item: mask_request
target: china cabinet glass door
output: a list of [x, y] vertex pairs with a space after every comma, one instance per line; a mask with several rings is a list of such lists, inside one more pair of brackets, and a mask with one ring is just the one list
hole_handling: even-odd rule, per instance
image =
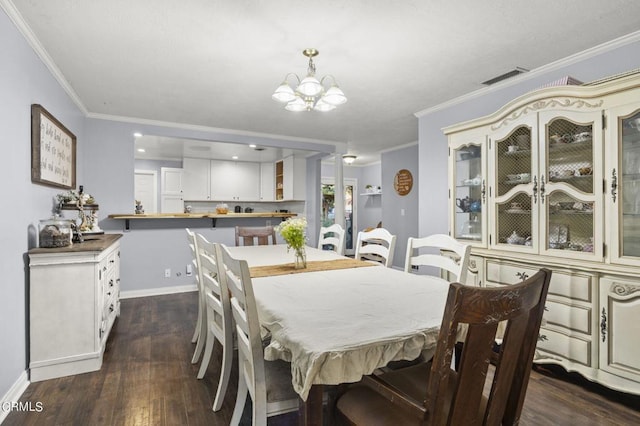
[[540, 184], [537, 191], [540, 213], [541, 234], [543, 238], [539, 252], [546, 252], [555, 256], [565, 256], [575, 258], [587, 258], [602, 257], [602, 231], [600, 226], [602, 215], [602, 138], [602, 118], [600, 112], [563, 112], [561, 116], [557, 113], [540, 113], [541, 145], [539, 175]]
[[612, 144], [612, 160], [607, 169], [607, 180], [609, 215], [613, 220], [606, 222], [613, 227], [611, 234], [612, 239], [610, 243], [612, 260], [619, 263], [640, 265], [640, 110], [636, 103], [635, 108], [629, 107], [612, 110], [610, 133]]
[[536, 233], [537, 211], [533, 193], [538, 184], [537, 179], [534, 173], [537, 155], [537, 146], [536, 119], [535, 115], [526, 118], [513, 127], [498, 130], [491, 137], [490, 142], [493, 168], [489, 171], [492, 177], [491, 192], [493, 203], [493, 211], [491, 223], [491, 246], [496, 247], [528, 252], [537, 250], [537, 240]]
[[474, 142], [469, 142], [453, 148], [451, 154], [453, 165], [450, 169], [453, 174], [451, 182], [454, 182], [452, 200], [455, 205], [453, 209], [452, 226], [452, 235], [460, 241], [483, 246], [485, 239], [486, 217], [485, 210], [487, 203], [486, 181], [484, 147], [484, 139]]

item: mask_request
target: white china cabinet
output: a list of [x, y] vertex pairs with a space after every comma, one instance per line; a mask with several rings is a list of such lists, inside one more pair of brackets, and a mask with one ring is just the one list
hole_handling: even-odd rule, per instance
[[542, 88], [517, 98], [493, 114], [443, 129], [449, 140], [450, 235], [472, 245], [472, 254], [482, 265], [475, 270], [483, 276], [473, 279], [485, 286], [510, 285], [530, 276], [541, 267], [552, 268], [553, 274], [535, 362], [557, 364], [617, 390], [640, 394], [639, 336], [640, 332], [640, 72], [632, 72], [588, 84]]

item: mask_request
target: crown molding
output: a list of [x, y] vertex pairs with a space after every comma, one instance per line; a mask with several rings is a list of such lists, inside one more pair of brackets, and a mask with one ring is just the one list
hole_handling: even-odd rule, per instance
[[432, 113], [443, 110], [491, 93], [523, 82], [532, 79], [541, 75], [573, 64], [623, 46], [640, 41], [640, 30], [604, 43], [542, 66], [528, 72], [488, 87], [482, 88], [464, 95], [414, 113], [418, 119]]

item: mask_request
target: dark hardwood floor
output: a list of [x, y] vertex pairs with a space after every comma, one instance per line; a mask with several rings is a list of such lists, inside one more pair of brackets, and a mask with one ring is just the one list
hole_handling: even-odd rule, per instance
[[[218, 345], [204, 379], [196, 380], [197, 366], [189, 363], [195, 346], [190, 341], [195, 324], [197, 296], [196, 292], [123, 300], [120, 318], [116, 321], [106, 349], [101, 371], [30, 384], [21, 398], [21, 402], [42, 403], [42, 412], [11, 412], [3, 425], [228, 425], [232, 414], [237, 386], [237, 375], [232, 376], [230, 386], [221, 411], [214, 413], [211, 408], [216, 387], [221, 355]], [[554, 366], [537, 367], [532, 373], [521, 421], [521, 425], [640, 425], [640, 397], [614, 392]], [[269, 425], [295, 425], [297, 416], [293, 413], [269, 419]], [[243, 424], [250, 424], [250, 412], [246, 408]]]

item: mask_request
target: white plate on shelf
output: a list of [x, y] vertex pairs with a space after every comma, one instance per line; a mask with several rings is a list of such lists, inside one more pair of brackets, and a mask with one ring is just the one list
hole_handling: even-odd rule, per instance
[[463, 234], [458, 237], [458, 238], [462, 239], [479, 240], [481, 239], [481, 234]]

